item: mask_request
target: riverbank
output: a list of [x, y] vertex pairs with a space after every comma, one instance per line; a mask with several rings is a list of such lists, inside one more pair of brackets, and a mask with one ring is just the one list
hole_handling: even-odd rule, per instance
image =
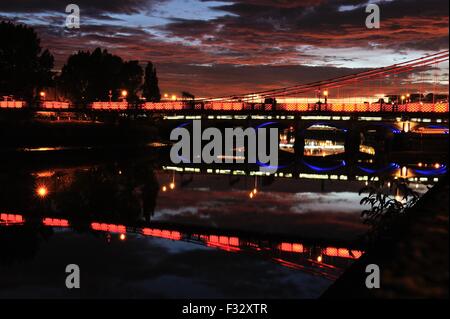
[[145, 145], [160, 139], [158, 129], [150, 121], [134, 121], [127, 119], [119, 119], [112, 121], [55, 121], [35, 119], [17, 120], [12, 121], [0, 120], [0, 149], [4, 151], [9, 150], [41, 148], [70, 147], [111, 147], [137, 145]]
[[[325, 299], [360, 298], [366, 299], [381, 298], [448, 298], [449, 258], [449, 178], [447, 174], [441, 181], [421, 198], [393, 228], [393, 237], [391, 241], [377, 244], [348, 269], [321, 297]], [[381, 275], [380, 289], [369, 289], [364, 285], [368, 274], [364, 271], [368, 264], [375, 264], [379, 266]]]

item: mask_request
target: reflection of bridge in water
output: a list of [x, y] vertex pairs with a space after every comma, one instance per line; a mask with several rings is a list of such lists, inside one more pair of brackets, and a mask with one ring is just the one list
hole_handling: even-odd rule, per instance
[[[114, 235], [120, 240], [127, 240], [127, 236], [139, 236], [186, 242], [223, 250], [233, 253], [244, 253], [257, 255], [265, 259], [269, 259], [283, 266], [317, 275], [334, 280], [338, 278], [342, 271], [363, 254], [361, 247], [357, 244], [340, 243], [336, 242], [328, 243], [324, 241], [317, 242], [291, 238], [283, 238], [255, 233], [246, 233], [209, 228], [157, 223], [151, 223], [140, 225], [129, 225], [100, 222], [95, 221], [88, 224], [87, 228], [89, 232], [105, 234], [105, 240], [111, 240]], [[73, 226], [71, 221], [63, 217], [41, 217], [2, 213], [0, 217], [0, 231], [8, 227], [21, 226], [28, 224], [53, 228], [56, 232], [60, 229], [81, 229], [79, 224]]]
[[163, 171], [177, 175], [184, 176], [193, 175], [217, 175], [239, 177], [243, 177], [291, 179], [343, 181], [355, 181], [366, 182], [372, 180], [377, 181], [381, 178], [387, 181], [399, 180], [415, 184], [424, 184], [428, 185], [438, 182], [440, 178], [448, 172], [447, 164], [443, 163], [418, 161], [411, 163], [411, 161], [405, 162], [391, 162], [377, 163], [372, 159], [362, 159], [350, 162], [338, 157], [334, 159], [326, 159], [318, 157], [305, 157], [301, 159], [287, 160], [279, 165], [277, 172], [273, 173], [264, 172], [260, 171], [258, 165], [228, 164], [179, 164], [175, 165], [170, 163], [162, 164]]

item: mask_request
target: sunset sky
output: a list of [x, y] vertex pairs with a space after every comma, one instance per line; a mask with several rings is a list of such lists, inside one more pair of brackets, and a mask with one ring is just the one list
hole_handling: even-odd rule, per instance
[[[22, 22], [34, 27], [42, 40], [42, 46], [50, 49], [56, 60], [55, 68], [60, 69], [68, 55], [79, 50], [91, 50], [97, 47], [102, 47], [126, 59], [155, 62], [159, 74], [161, 91], [166, 92], [190, 91], [198, 96], [217, 96], [287, 86], [356, 72], [362, 69], [389, 65], [448, 48], [448, 0], [410, 0], [370, 1], [379, 4], [381, 11], [381, 29], [367, 29], [365, 25], [367, 1], [351, 0], [225, 0], [219, 1], [197, 0], [73, 0], [81, 8], [81, 29], [68, 29], [64, 27], [66, 17], [65, 6], [70, 3], [59, 0], [16, 0], [0, 2], [0, 19]], [[448, 62], [439, 74], [443, 79], [448, 78]]]

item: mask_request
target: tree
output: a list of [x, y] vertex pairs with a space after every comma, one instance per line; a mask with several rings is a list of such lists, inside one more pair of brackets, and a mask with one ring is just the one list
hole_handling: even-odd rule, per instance
[[52, 79], [53, 75], [52, 70], [54, 63], [53, 55], [47, 50], [42, 51], [40, 44], [40, 40], [33, 29], [23, 24], [16, 24], [9, 22], [0, 22], [0, 95], [12, 95], [16, 97], [30, 101], [38, 96], [39, 90], [52, 84]]
[[121, 77], [123, 81], [122, 87], [128, 91], [128, 101], [133, 102], [138, 101], [138, 96], [137, 94], [140, 89], [142, 85], [143, 70], [138, 61], [132, 60], [133, 61], [128, 61], [123, 64], [122, 68]]
[[120, 92], [124, 89], [128, 91], [128, 99], [133, 100], [137, 99], [137, 92], [141, 85], [143, 71], [137, 61], [131, 61], [125, 62], [118, 56], [111, 54], [106, 50], [96, 48], [92, 53], [88, 51], [81, 51], [70, 56], [62, 69], [60, 77], [58, 79], [60, 86], [74, 103], [85, 105], [90, 102], [99, 100], [104, 101], [109, 100], [109, 91], [113, 95], [110, 97], [114, 100], [118, 99]]
[[151, 62], [148, 62], [146, 67], [145, 70], [145, 74], [144, 83], [142, 88], [143, 96], [149, 101], [155, 102], [159, 102], [161, 98], [161, 96], [158, 84], [158, 80], [156, 72], [156, 68], [154, 66]]

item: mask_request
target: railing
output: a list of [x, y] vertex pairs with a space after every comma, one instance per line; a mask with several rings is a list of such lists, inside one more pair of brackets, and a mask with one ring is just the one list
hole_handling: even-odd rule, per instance
[[444, 113], [449, 111], [449, 107], [448, 103], [410, 103], [399, 105], [372, 103], [330, 103], [326, 104], [312, 103], [280, 103], [275, 105], [258, 103], [230, 102], [222, 102], [194, 103], [190, 104], [182, 102], [164, 102], [156, 103], [148, 102], [144, 104], [143, 109], [147, 110], [162, 111], [179, 110], [186, 109], [224, 111], [233, 111], [250, 110], [261, 111], [274, 110], [302, 112], [313, 111], [346, 112], [407, 112]]
[[49, 101], [44, 101], [42, 104], [42, 108], [49, 109], [69, 109], [70, 105], [68, 102]]
[[[148, 102], [141, 105], [132, 106], [127, 102], [92, 102], [90, 107], [94, 110], [125, 110], [130, 108], [134, 108], [157, 112], [162, 111], [192, 110], [221, 111], [269, 111], [273, 110], [295, 112], [321, 111], [330, 112], [347, 112], [351, 113], [356, 112], [375, 112], [430, 113], [444, 113], [449, 112], [449, 104], [444, 102], [440, 103], [429, 103], [423, 102], [407, 103], [398, 105], [374, 103], [278, 103], [274, 105], [261, 103], [229, 102], [203, 102], [170, 101], [172, 102]], [[48, 109], [70, 109], [71, 105], [67, 102], [49, 101], [45, 101], [41, 103], [41, 108]], [[16, 109], [25, 107], [25, 101], [0, 101], [0, 108], [5, 109]]]
[[124, 110], [128, 108], [128, 102], [93, 102], [92, 105], [92, 109], [101, 110]]
[[21, 108], [25, 106], [25, 102], [23, 101], [0, 101], [0, 108]]

